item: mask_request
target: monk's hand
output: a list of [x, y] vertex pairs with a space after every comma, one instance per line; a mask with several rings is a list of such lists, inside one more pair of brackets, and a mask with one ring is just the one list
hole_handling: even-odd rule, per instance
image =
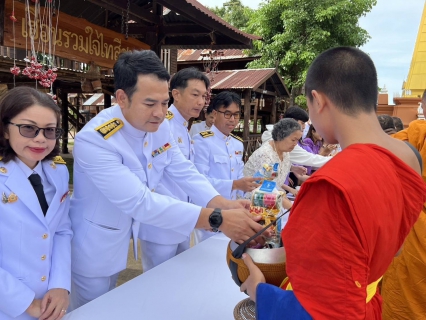
[[[219, 229], [221, 231], [235, 242], [241, 243], [248, 239], [263, 228], [263, 226], [256, 222], [263, 218], [260, 216], [252, 216], [247, 209], [233, 209], [231, 210], [222, 210], [222, 214], [223, 220], [222, 224]], [[264, 241], [260, 235], [252, 244], [256, 244], [256, 242], [263, 243]]]
[[257, 287], [259, 283], [265, 283], [265, 278], [263, 274], [259, 268], [255, 265], [252, 259], [248, 254], [244, 253], [242, 257], [245, 263], [249, 270], [249, 276], [245, 282], [241, 284], [240, 289], [241, 292], [245, 292], [249, 295], [251, 300], [255, 302], [256, 302], [256, 293]]

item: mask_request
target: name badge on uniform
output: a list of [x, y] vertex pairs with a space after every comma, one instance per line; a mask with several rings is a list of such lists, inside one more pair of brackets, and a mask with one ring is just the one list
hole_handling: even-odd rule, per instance
[[235, 151], [235, 155], [243, 155], [243, 151]]
[[171, 147], [170, 143], [167, 143], [161, 147], [157, 149], [152, 152], [152, 157], [155, 157], [159, 155], [167, 150], [171, 148]]

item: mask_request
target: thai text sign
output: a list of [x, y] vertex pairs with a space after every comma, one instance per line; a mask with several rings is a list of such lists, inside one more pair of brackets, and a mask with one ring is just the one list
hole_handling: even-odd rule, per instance
[[[15, 23], [15, 42], [13, 34], [13, 22], [9, 17], [12, 12], [12, 0], [6, 0], [5, 13], [4, 46], [15, 47], [30, 50], [30, 29], [31, 29], [34, 36], [35, 50], [41, 49], [43, 46], [48, 48], [51, 41], [51, 49], [55, 48], [55, 55], [60, 57], [83, 62], [95, 61], [97, 65], [105, 67], [112, 68], [120, 53], [135, 49], [150, 49], [149, 45], [146, 44], [133, 38], [126, 40], [124, 35], [96, 25], [89, 22], [83, 19], [74, 17], [60, 12], [58, 25], [56, 29], [56, 15], [53, 19], [51, 27], [47, 23], [47, 19], [42, 17], [38, 13], [36, 22], [34, 19], [34, 6], [32, 5], [30, 9], [31, 21], [30, 28], [25, 17], [25, 5], [19, 2], [15, 1], [15, 16], [18, 20]], [[41, 15], [45, 9], [41, 6]]]

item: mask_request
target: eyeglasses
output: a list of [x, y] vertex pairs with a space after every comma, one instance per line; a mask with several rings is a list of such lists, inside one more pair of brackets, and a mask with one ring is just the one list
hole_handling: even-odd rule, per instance
[[217, 110], [216, 111], [225, 115], [223, 116], [227, 119], [231, 119], [232, 115], [236, 121], [237, 120], [240, 119], [241, 115], [240, 113], [232, 113], [229, 111], [225, 111], [225, 112]]
[[23, 137], [30, 138], [34, 138], [38, 135], [41, 130], [43, 130], [44, 136], [46, 139], [55, 140], [59, 138], [64, 133], [63, 129], [55, 127], [40, 128], [34, 125], [26, 124], [17, 124], [10, 122], [7, 123], [15, 126], [19, 128], [19, 132]]

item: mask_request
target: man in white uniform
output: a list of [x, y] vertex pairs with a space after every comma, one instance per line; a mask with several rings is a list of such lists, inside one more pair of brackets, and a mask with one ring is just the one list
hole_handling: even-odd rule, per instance
[[[173, 103], [168, 110], [166, 116], [173, 136], [177, 145], [186, 159], [192, 162], [194, 161], [194, 147], [193, 142], [188, 133], [188, 122], [191, 117], [198, 117], [204, 106], [207, 89], [210, 84], [209, 80], [205, 74], [195, 68], [185, 68], [176, 73], [172, 78], [170, 82], [170, 88], [173, 98]], [[190, 238], [182, 235], [177, 234], [171, 236], [172, 231], [165, 229], [156, 229], [155, 241], [150, 240], [151, 234], [147, 229], [153, 229], [150, 225], [141, 224], [139, 231], [139, 238], [141, 239], [142, 259], [142, 264], [144, 272], [156, 266], [178, 254], [186, 250], [190, 247]], [[165, 172], [160, 182], [162, 189], [157, 189], [157, 192], [167, 195], [170, 193], [177, 199], [185, 202], [189, 202], [188, 194], [180, 188], [178, 183], [173, 176]], [[208, 181], [204, 181], [203, 192], [210, 200], [218, 194]], [[163, 193], [163, 188], [168, 191]], [[184, 215], [185, 211], [178, 214]]]
[[[243, 177], [243, 170], [244, 164], [242, 159], [244, 154], [242, 139], [232, 134], [231, 133], [237, 124], [240, 117], [240, 109], [241, 99], [236, 93], [225, 91], [218, 94], [211, 103], [216, 117], [215, 123], [212, 127], [210, 131], [201, 132], [194, 137], [195, 153], [195, 164], [200, 173], [204, 174], [218, 192], [224, 197], [233, 200], [243, 196], [245, 192], [250, 192], [260, 185], [255, 181], [259, 178]], [[198, 243], [213, 235], [213, 233], [205, 230], [195, 230], [195, 242]]]
[[211, 129], [212, 125], [214, 124], [215, 116], [213, 112], [213, 108], [212, 107], [208, 107], [205, 112], [205, 121], [195, 121], [193, 122], [189, 133], [191, 137], [193, 137], [197, 134], [203, 131], [207, 131]]
[[[212, 198], [210, 193], [205, 194], [206, 180], [201, 178], [193, 164], [184, 157], [176, 144], [165, 117], [169, 100], [168, 85], [169, 76], [160, 59], [151, 51], [124, 52], [114, 65], [114, 78], [118, 105], [104, 110], [94, 118], [77, 134], [74, 149], [74, 191], [71, 202], [70, 215], [74, 236], [72, 242], [72, 267], [71, 310], [76, 308], [96, 298], [114, 288], [118, 273], [126, 267], [128, 249], [130, 237], [137, 239], [140, 223], [154, 227], [150, 231], [154, 241], [157, 229], [166, 229], [186, 237], [196, 228], [219, 230], [237, 242], [242, 242], [262, 227], [251, 219], [242, 202], [229, 201], [219, 196]], [[171, 175], [183, 190], [193, 198], [196, 204], [187, 203], [156, 193], [164, 191], [160, 182], [165, 172]], [[215, 208], [238, 208], [226, 210], [203, 208], [207, 206]]]

